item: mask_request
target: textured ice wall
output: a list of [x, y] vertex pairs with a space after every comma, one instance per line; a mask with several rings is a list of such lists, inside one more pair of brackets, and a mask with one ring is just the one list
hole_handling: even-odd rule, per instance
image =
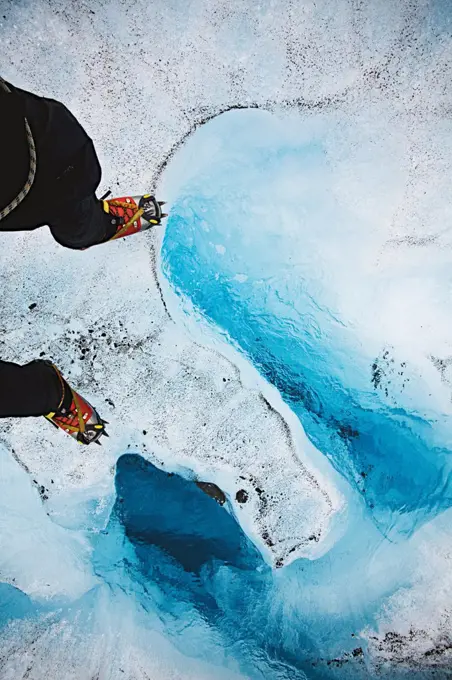
[[[330, 516], [341, 504], [338, 494], [327, 488], [323, 475], [299, 468], [293, 439], [284, 422], [257, 393], [249, 402], [234, 367], [177, 336], [157, 297], [153, 272], [153, 236], [145, 235], [146, 244], [122, 244], [113, 250], [79, 254], [60, 251], [44, 233], [29, 235], [8, 236], [9, 260], [3, 257], [4, 295], [3, 356], [10, 359], [31, 359], [43, 351], [72, 376], [81, 375], [80, 388], [90, 383], [94, 402], [98, 393], [118, 404], [135, 432], [147, 431], [147, 449], [177, 452], [178, 462], [196, 469], [196, 459], [205, 461], [201, 469], [213, 481], [222, 465], [208, 466], [206, 452], [200, 448], [200, 431], [204, 441], [217, 440], [212, 449], [228, 450], [221, 480], [232, 498], [239, 489], [264, 488], [267, 518], [262, 517], [262, 501], [252, 492], [246, 515], [254, 517], [256, 539], [268, 536], [268, 543], [281, 543], [273, 558], [318, 552], [318, 544], [309, 537], [322, 537]], [[253, 23], [263, 21], [261, 53], [253, 68], [260, 69], [267, 50], [266, 29], [268, 22], [281, 15], [270, 6], [253, 20], [245, 6], [212, 8], [196, 3], [183, 10], [180, 5], [129, 6], [121, 3], [112, 7], [73, 5], [25, 3], [4, 8], [1, 43], [12, 64], [5, 67], [5, 76], [26, 88], [62, 99], [73, 109], [95, 140], [104, 169], [104, 181], [112, 188], [145, 190], [171, 148], [200, 117], [190, 110], [197, 101], [204, 117], [206, 106], [219, 108], [244, 91], [229, 76], [221, 99], [216, 75], [228, 49], [224, 42], [226, 26], [242, 42], [246, 62], [248, 33]], [[90, 476], [90, 484], [100, 484], [94, 495], [105, 494], [111, 486], [105, 480], [105, 471], [122, 449], [117, 439], [109, 462], [100, 450], [81, 463], [61, 451], [66, 445], [57, 438], [55, 455], [48, 450], [48, 434], [35, 443], [34, 430], [16, 422], [10, 426], [25, 439], [17, 453], [32, 472], [40, 471], [39, 485], [45, 484], [47, 497], [67, 483], [60, 474], [52, 487], [45, 471], [53, 454], [54, 470], [62, 467], [74, 483]], [[262, 439], [271, 442], [273, 468], [262, 473], [252, 451], [260, 452]], [[26, 294], [39, 304], [32, 316], [33, 340], [25, 333], [22, 320]], [[138, 24], [151, 24], [154, 36], [162, 36], [158, 46], [153, 43], [147, 49], [136, 37]], [[291, 508], [295, 496], [303, 506], [297, 513], [283, 511], [275, 497], [284, 485], [286, 502]], [[207, 51], [219, 50], [209, 67], [203, 50], [196, 46], [196, 34], [202, 29]], [[221, 419], [204, 418], [204, 413], [211, 414], [221, 392], [223, 403]], [[15, 45], [29, 56], [26, 69], [17, 67]], [[249, 444], [234, 460], [234, 442], [239, 436]], [[87, 330], [84, 298], [90, 298], [91, 334]], [[17, 307], [12, 291], [28, 284], [21, 294], [22, 307]], [[50, 260], [55, 270], [50, 280], [41, 278]], [[207, 384], [197, 380], [201, 365], [207, 366]], [[146, 379], [140, 394], [137, 377], [146, 371]], [[299, 449], [311, 449], [300, 431]], [[71, 297], [74, 280], [78, 280], [75, 300]], [[262, 29], [256, 24], [251, 33], [258, 36]], [[123, 447], [131, 445], [129, 434], [125, 435]], [[238, 483], [244, 465], [247, 479]], [[198, 402], [197, 413], [186, 405]], [[144, 434], [133, 443], [141, 448]], [[281, 25], [272, 29], [281, 33], [287, 29]], [[25, 269], [29, 283], [21, 284]], [[186, 44], [180, 40], [181, 33], [188, 35]], [[21, 264], [18, 268], [18, 251], [23, 252]], [[101, 501], [99, 511], [101, 517], [106, 505]], [[88, 496], [86, 491], [77, 496], [83, 501]], [[288, 44], [297, 39], [288, 32]], [[249, 27], [238, 20], [246, 16]], [[239, 421], [238, 432], [230, 428]], [[176, 429], [174, 419], [183, 419]], [[123, 422], [112, 414], [111, 421]], [[281, 516], [287, 528], [282, 532]]]
[[[440, 272], [450, 271], [448, 220], [451, 212], [447, 201], [449, 164], [447, 112], [450, 108], [450, 24], [446, 2], [357, 3], [261, 3], [250, 12], [248, 3], [117, 3], [113, 6], [50, 2], [1, 3], [0, 30], [4, 75], [21, 85], [65, 100], [85, 123], [96, 142], [105, 170], [105, 187], [148, 189], [148, 179], [165, 159], [168, 149], [204, 118], [233, 105], [296, 106], [302, 111], [340, 106], [369, 115], [366, 127], [376, 147], [380, 141], [379, 129], [388, 130], [388, 122], [403, 123], [382, 159], [382, 175], [388, 158], [400, 147], [406, 155], [406, 177], [395, 218], [387, 222], [387, 257], [400, 267], [409, 254], [410, 267], [425, 267], [428, 258]], [[407, 310], [410, 322], [418, 318], [406, 341], [405, 324], [387, 326], [392, 338], [398, 327], [405, 347], [413, 340], [416, 357], [419, 348], [433, 354], [430, 364], [422, 354], [422, 370], [435, 384], [436, 371], [447, 388], [450, 384], [451, 349], [444, 315], [431, 312], [430, 298], [438, 296], [438, 287], [433, 276], [431, 286], [417, 286], [416, 303], [411, 304], [413, 285], [387, 301], [395, 304], [395, 321]], [[72, 525], [80, 524], [80, 502], [108, 494], [111, 484], [104, 485], [102, 466], [106, 461], [99, 451], [75, 465], [55, 432], [52, 463], [65, 466], [79, 493], [60, 496], [60, 520], [70, 524], [70, 507], [74, 506]], [[383, 210], [386, 193], [369, 206], [367, 193], [362, 191], [363, 172], [351, 162], [340, 190], [355, 198], [359, 214]], [[14, 326], [9, 350], [30, 359], [34, 349], [22, 325]], [[30, 454], [36, 439], [23, 424], [8, 435]], [[56, 256], [50, 241], [42, 235], [26, 238], [35, 250]], [[374, 103], [387, 103], [388, 117], [375, 119]], [[420, 617], [414, 598], [407, 598], [411, 621]], [[84, 490], [87, 469], [92, 473], [91, 481], [104, 489]], [[79, 342], [62, 344], [57, 361]], [[448, 287], [443, 285], [439, 293], [447, 303]], [[438, 570], [444, 579], [445, 563], [440, 558]], [[53, 328], [50, 323], [41, 336], [49, 338]], [[358, 158], [363, 147], [352, 138]], [[67, 477], [62, 473], [60, 489], [67, 488]], [[120, 254], [141, 248], [128, 244]], [[34, 466], [43, 473], [47, 460]], [[25, 249], [19, 237], [15, 253]], [[62, 337], [58, 317], [55, 338]], [[100, 524], [106, 507], [98, 506]], [[142, 36], [150, 26], [152, 38]], [[48, 299], [57, 294], [48, 287]], [[50, 487], [50, 475], [41, 479]], [[142, 284], [138, 270], [136, 286]], [[397, 627], [397, 616], [389, 619]], [[42, 455], [38, 444], [36, 460]]]

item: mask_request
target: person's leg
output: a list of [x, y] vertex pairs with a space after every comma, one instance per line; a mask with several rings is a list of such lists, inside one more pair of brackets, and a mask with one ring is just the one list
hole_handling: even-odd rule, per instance
[[59, 377], [55, 370], [50, 364], [37, 360], [22, 366], [12, 363], [0, 361], [0, 417], [16, 417], [41, 416], [57, 410], [61, 404], [63, 396], [63, 386]]
[[112, 223], [110, 216], [105, 213], [101, 202], [93, 195], [77, 202], [69, 203], [63, 207], [64, 211], [60, 214], [53, 216], [49, 225], [52, 235], [60, 245], [73, 249], [84, 249], [107, 241], [116, 233], [117, 225]]
[[55, 425], [83, 444], [97, 443], [102, 435], [108, 435], [105, 431], [105, 423], [94, 408], [78, 393], [67, 383], [57, 368], [46, 361], [38, 360], [22, 366], [12, 363], [0, 361], [0, 418], [13, 417], [45, 416]]
[[104, 242], [116, 233], [117, 225], [113, 223], [110, 216], [104, 212], [102, 202], [94, 196], [101, 177], [101, 168], [93, 145], [90, 140], [72, 160], [56, 182], [56, 191], [52, 210], [48, 222], [52, 234], [56, 241], [62, 245], [74, 249], [83, 249]]
[[55, 240], [65, 247], [76, 249], [85, 249], [91, 246], [106, 242], [115, 238], [120, 238], [143, 231], [161, 223], [161, 218], [167, 216], [161, 212], [161, 204], [152, 195], [145, 195], [141, 197], [125, 197], [101, 202], [94, 195], [65, 207], [64, 214], [54, 216], [49, 224]]

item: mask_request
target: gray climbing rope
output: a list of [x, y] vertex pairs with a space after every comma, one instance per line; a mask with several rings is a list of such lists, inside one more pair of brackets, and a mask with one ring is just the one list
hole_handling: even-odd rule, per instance
[[[36, 152], [34, 139], [27, 119], [25, 117], [24, 121], [29, 151], [30, 160], [29, 173], [25, 185], [17, 196], [4, 208], [0, 210], [0, 221], [8, 215], [22, 202], [29, 192], [33, 184], [36, 173]], [[6, 92], [11, 93], [10, 89], [2, 78], [0, 76], [0, 88]]]

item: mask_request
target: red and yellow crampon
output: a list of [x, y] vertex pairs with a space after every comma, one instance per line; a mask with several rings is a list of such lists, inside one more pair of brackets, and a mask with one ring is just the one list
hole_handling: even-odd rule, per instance
[[[93, 443], [100, 444], [99, 440], [102, 435], [109, 436], [105, 430], [106, 421], [101, 418], [97, 412], [85, 399], [69, 386], [60, 373], [56, 366], [52, 365], [62, 385], [63, 393], [59, 408], [54, 412], [48, 413], [45, 417], [55, 426], [61, 429], [78, 441], [81, 444], [87, 445]], [[69, 409], [63, 406], [67, 391], [70, 390], [72, 399]]]
[[156, 201], [154, 196], [147, 194], [141, 197], [124, 197], [107, 200], [103, 200], [103, 207], [105, 212], [111, 215], [118, 220], [118, 226], [116, 234], [108, 240], [114, 240], [140, 232], [160, 224], [162, 218], [168, 216], [161, 211], [161, 207], [165, 203]]

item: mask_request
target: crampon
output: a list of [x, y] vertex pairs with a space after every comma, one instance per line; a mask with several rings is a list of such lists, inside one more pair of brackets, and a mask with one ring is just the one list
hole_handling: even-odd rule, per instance
[[162, 207], [166, 202], [156, 201], [155, 197], [149, 194], [139, 197], [125, 197], [106, 200], [102, 201], [104, 211], [111, 216], [111, 221], [112, 225], [116, 225], [116, 232], [109, 240], [111, 241], [149, 229], [160, 224], [162, 219], [168, 215], [162, 212]]
[[61, 382], [63, 389], [63, 403], [65, 394], [68, 390], [71, 397], [71, 402], [68, 408], [62, 405], [57, 411], [49, 413], [45, 416], [54, 426], [61, 429], [74, 438], [78, 443], [87, 445], [94, 443], [100, 444], [99, 440], [103, 435], [109, 437], [104, 427], [108, 423], [102, 419], [94, 408], [80, 395], [68, 385], [57, 368], [53, 366]]

